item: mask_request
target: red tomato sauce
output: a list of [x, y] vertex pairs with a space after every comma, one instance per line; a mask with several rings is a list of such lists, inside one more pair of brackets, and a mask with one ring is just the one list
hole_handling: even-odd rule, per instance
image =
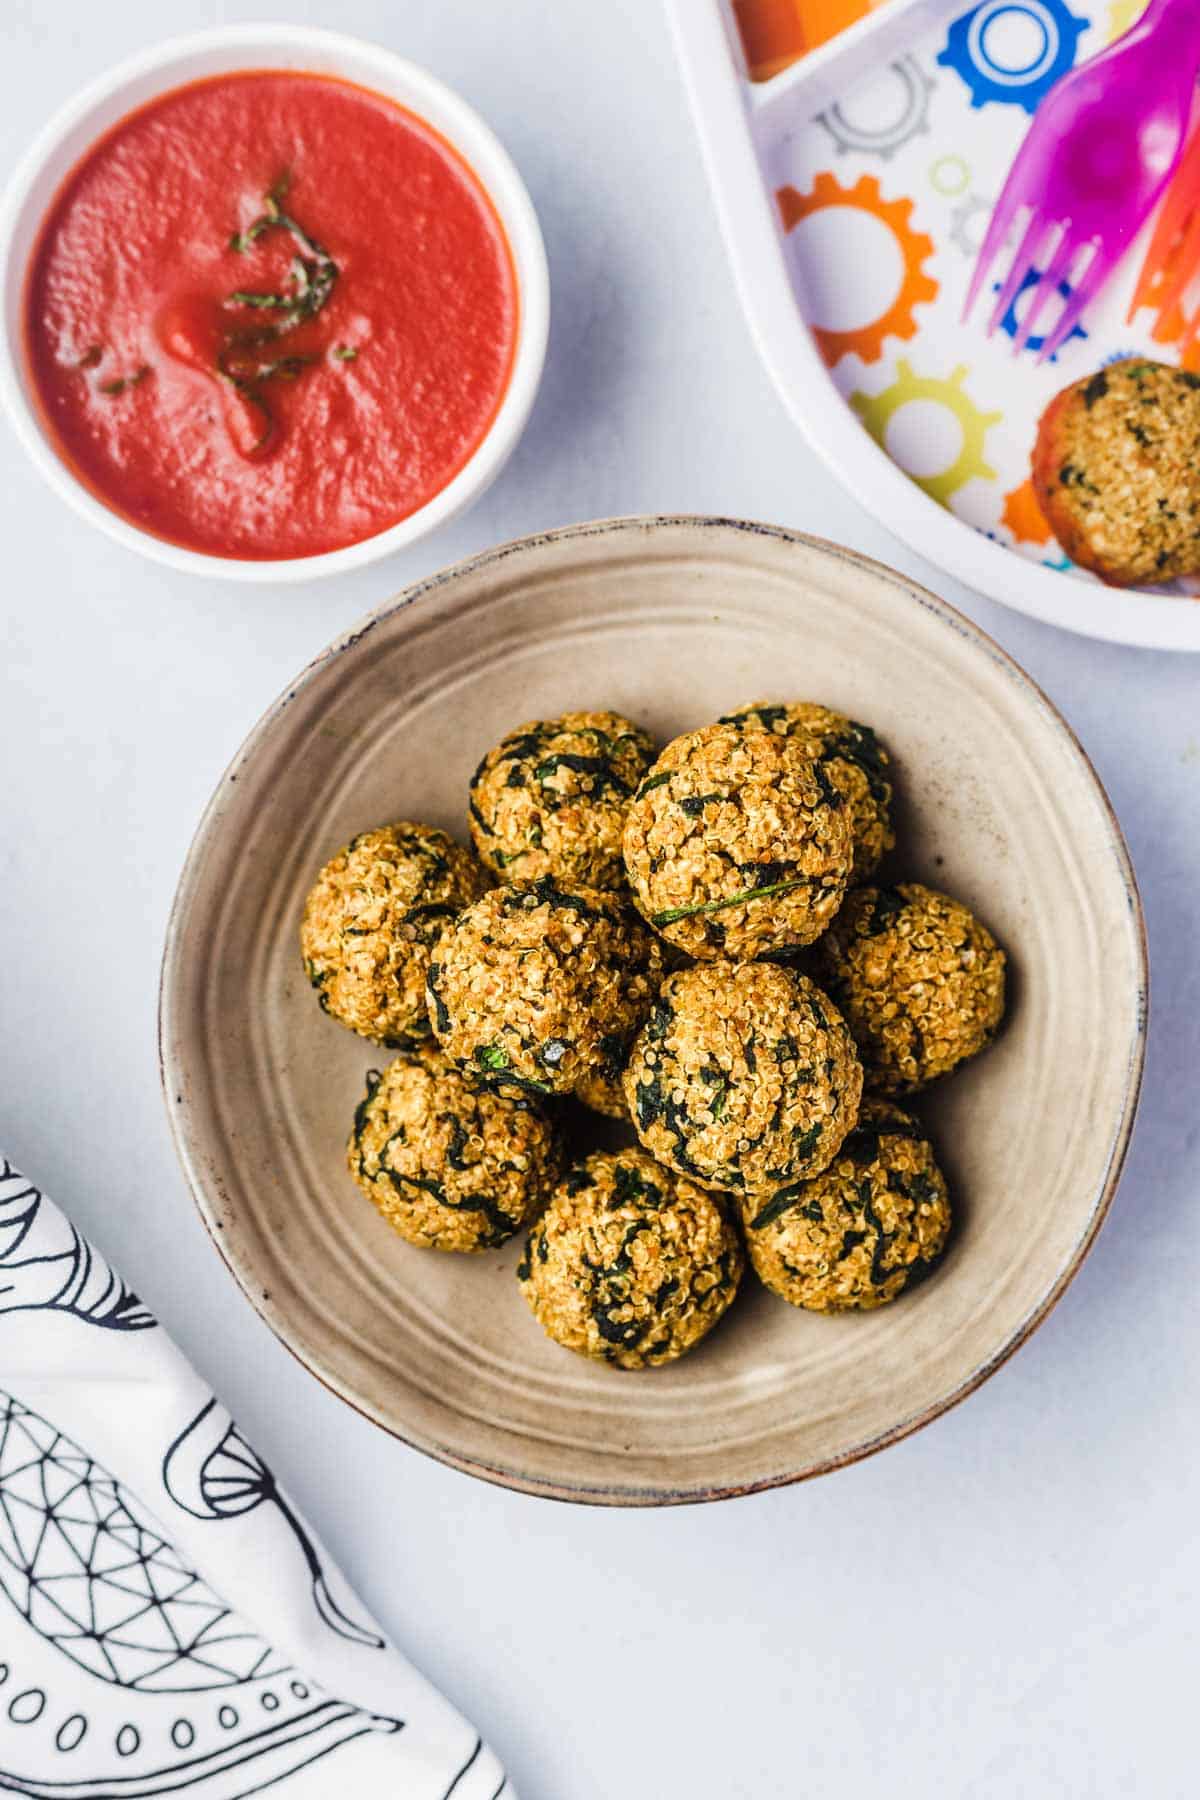
[[221, 556], [269, 560], [313, 555], [350, 545], [398, 523], [445, 487], [484, 438], [508, 387], [517, 333], [518, 299], [511, 257], [500, 220], [472, 172], [430, 126], [384, 98], [330, 77], [251, 71], [175, 89], [122, 121], [76, 167], [51, 207], [32, 259], [26, 298], [27, 355], [43, 413], [63, 458], [101, 500], [136, 525], [185, 548]]

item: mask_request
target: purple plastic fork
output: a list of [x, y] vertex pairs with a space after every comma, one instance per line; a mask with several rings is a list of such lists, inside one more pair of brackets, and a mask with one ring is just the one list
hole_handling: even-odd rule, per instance
[[973, 275], [964, 310], [967, 317], [1019, 214], [1029, 215], [986, 331], [991, 337], [1033, 269], [1041, 274], [1014, 342], [1015, 353], [1024, 349], [1052, 295], [1066, 282], [1073, 290], [1055, 327], [1046, 333], [1037, 361], [1044, 362], [1056, 353], [1134, 240], [1169, 182], [1184, 149], [1200, 60], [1200, 0], [1152, 0], [1143, 18], [1112, 46], [1066, 75], [1042, 102], [997, 203]]

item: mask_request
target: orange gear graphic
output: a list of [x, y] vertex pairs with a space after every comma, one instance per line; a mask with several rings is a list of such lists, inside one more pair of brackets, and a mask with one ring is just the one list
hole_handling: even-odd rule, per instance
[[814, 213], [831, 207], [854, 208], [874, 216], [891, 231], [900, 251], [904, 273], [898, 294], [886, 312], [874, 322], [855, 329], [839, 330], [813, 325], [811, 329], [823, 359], [831, 369], [847, 354], [856, 354], [865, 364], [880, 361], [889, 335], [906, 341], [916, 336], [917, 324], [912, 312], [915, 306], [936, 299], [940, 285], [924, 271], [924, 262], [933, 254], [933, 242], [926, 234], [913, 231], [910, 224], [914, 203], [911, 199], [883, 200], [877, 177], [864, 174], [853, 188], [844, 188], [830, 171], [816, 174], [811, 192], [802, 196], [791, 184], [778, 189], [777, 198], [785, 232]]
[[1053, 533], [1042, 512], [1031, 480], [1027, 480], [1006, 495], [1001, 523], [1010, 530], [1018, 541], [1045, 546], [1053, 541]]

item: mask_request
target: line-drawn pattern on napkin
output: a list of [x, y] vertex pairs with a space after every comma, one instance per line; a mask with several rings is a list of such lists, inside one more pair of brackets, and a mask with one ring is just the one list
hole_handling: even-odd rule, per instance
[[[96, 1681], [88, 1716], [77, 1710], [59, 1723], [52, 1739], [58, 1756], [70, 1756], [85, 1743], [94, 1772], [78, 1780], [52, 1781], [0, 1766], [0, 1789], [43, 1800], [107, 1800], [117, 1791], [128, 1800], [187, 1791], [196, 1800], [243, 1800], [368, 1732], [396, 1733], [404, 1724], [330, 1697], [297, 1678], [291, 1664], [215, 1594], [150, 1520], [135, 1498], [71, 1439], [13, 1395], [0, 1390], [0, 1588], [35, 1635]], [[5, 1713], [11, 1723], [35, 1733], [54, 1725], [44, 1686], [17, 1687], [19, 1674], [0, 1662], [0, 1688], [14, 1677]], [[164, 1765], [161, 1747], [168, 1735], [176, 1756]], [[222, 1736], [213, 1748], [197, 1741], [205, 1733]], [[186, 1716], [179, 1713], [180, 1695], [191, 1696]]]
[[890, 64], [882, 72], [898, 89], [899, 106], [893, 111], [883, 110], [882, 123], [875, 123], [881, 112], [878, 94], [872, 90], [871, 124], [848, 115], [843, 102], [836, 102], [817, 116], [816, 121], [831, 137], [838, 153], [858, 152], [888, 158], [913, 138], [928, 131], [930, 103], [936, 84], [912, 55], [905, 55]]
[[[507, 1778], [490, 1748], [477, 1736], [468, 1757], [454, 1775], [441, 1800], [474, 1800], [475, 1795], [481, 1800], [499, 1800], [508, 1785]], [[499, 1784], [493, 1788], [489, 1784], [499, 1774]]]
[[[1090, 21], [1073, 14], [1063, 0], [984, 0], [951, 23], [944, 48], [937, 57], [938, 64], [956, 71], [970, 91], [972, 109], [991, 104], [1018, 105], [1031, 115], [1056, 81], [1075, 65], [1079, 37], [1090, 28]], [[1031, 55], [1026, 36], [1038, 45]]]
[[[48, 1309], [71, 1313], [87, 1322], [106, 1329], [126, 1331], [152, 1329], [157, 1322], [138, 1298], [34, 1185], [30, 1183], [4, 1158], [0, 1158], [0, 1313]], [[36, 1255], [24, 1249], [36, 1227], [38, 1234]]]
[[[186, 1793], [190, 1800], [246, 1800], [308, 1767], [344, 1745], [372, 1732], [400, 1730], [400, 1722], [381, 1719], [343, 1701], [323, 1698], [283, 1721], [165, 1764], [144, 1753], [138, 1728], [127, 1724], [115, 1735], [110, 1772], [92, 1774], [73, 1779], [35, 1777], [0, 1765], [0, 1789], [33, 1800], [115, 1800], [152, 1800], [156, 1797]], [[99, 1769], [104, 1752], [88, 1742], [93, 1769]], [[86, 1733], [64, 1747], [64, 1755], [83, 1742]], [[194, 1739], [181, 1744], [172, 1733], [173, 1747], [186, 1750]]]
[[32, 1629], [77, 1664], [107, 1682], [134, 1690], [188, 1692], [231, 1686], [286, 1671], [287, 1666], [264, 1640], [226, 1607], [142, 1513], [138, 1503], [82, 1449], [13, 1396], [0, 1390], [0, 1586]]
[[212, 1397], [174, 1439], [163, 1460], [163, 1482], [170, 1497], [196, 1519], [217, 1521], [233, 1518], [267, 1504], [274, 1504], [294, 1537], [309, 1568], [315, 1607], [326, 1626], [345, 1639], [373, 1648], [385, 1649], [385, 1641], [373, 1628], [354, 1621], [334, 1599], [317, 1551], [303, 1524], [281, 1492], [271, 1472], [241, 1434], [225, 1408]]

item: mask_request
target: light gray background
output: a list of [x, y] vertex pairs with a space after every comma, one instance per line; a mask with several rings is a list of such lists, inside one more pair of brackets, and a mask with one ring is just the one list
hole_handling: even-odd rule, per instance
[[[542, 217], [553, 271], [554, 323], [545, 383], [524, 444], [489, 497], [461, 522], [384, 567], [312, 589], [241, 590], [169, 577], [77, 524], [0, 430], [0, 542], [3, 546], [0, 1143], [111, 1253], [218, 1389], [399, 1642], [496, 1743], [527, 1800], [665, 1800], [792, 1796], [1170, 1796], [1194, 1793], [1197, 1539], [1200, 1135], [1195, 1075], [1200, 1038], [1200, 661], [1106, 647], [1037, 626], [958, 589], [890, 539], [818, 466], [789, 423], [750, 345], [718, 237], [663, 19], [654, 0], [342, 0], [334, 10], [291, 0], [213, 8], [139, 0], [7, 0], [0, 29], [0, 162], [7, 168], [52, 109], [108, 64], [173, 30], [261, 15], [335, 24], [422, 60], [480, 108], [515, 154]], [[159, 948], [178, 870], [202, 806], [256, 716], [321, 645], [404, 582], [497, 540], [590, 516], [674, 509], [736, 513], [813, 529], [904, 567], [951, 597], [1004, 643], [1062, 707], [1090, 751], [1123, 820], [1145, 893], [1154, 961], [1154, 1018], [1144, 1108], [1122, 1191], [1089, 1264], [1036, 1338], [969, 1403], [886, 1455], [817, 1483], [731, 1504], [656, 1514], [589, 1511], [509, 1495], [443, 1469], [388, 1440], [330, 1397], [287, 1356], [237, 1293], [202, 1233], [169, 1145], [154, 1059]]]

